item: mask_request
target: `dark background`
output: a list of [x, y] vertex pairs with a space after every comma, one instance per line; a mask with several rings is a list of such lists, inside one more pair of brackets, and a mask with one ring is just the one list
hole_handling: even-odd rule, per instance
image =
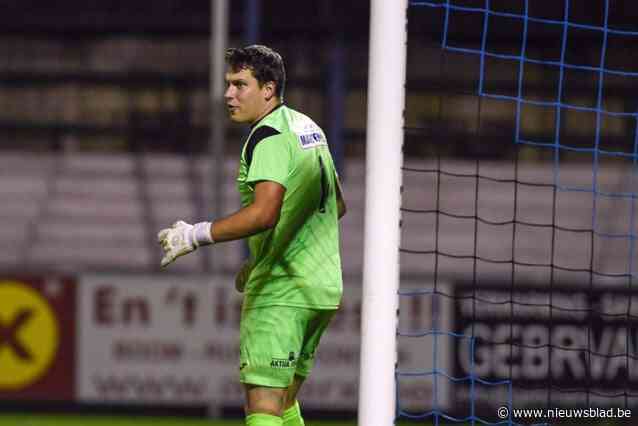
[[[102, 1], [84, 2], [5, 2], [0, 17], [0, 147], [9, 149], [52, 150], [206, 152], [210, 133], [209, 70], [210, 2], [202, 0], [182, 1], [161, 0], [153, 2]], [[289, 104], [313, 117], [326, 130], [339, 166], [345, 156], [361, 156], [365, 150], [365, 126], [369, 1], [336, 2], [252, 1], [230, 1], [230, 46], [236, 46], [254, 42], [270, 45], [282, 53], [287, 63]], [[409, 10], [407, 93], [409, 105], [419, 105], [406, 110], [406, 126], [420, 131], [407, 134], [405, 153], [410, 156], [427, 154], [423, 136], [447, 139], [446, 153], [453, 156], [503, 158], [511, 155], [512, 111], [490, 114], [491, 102], [469, 97], [461, 102], [474, 109], [474, 126], [463, 126], [450, 96], [476, 95], [479, 58], [440, 50], [444, 9], [412, 6]], [[569, 28], [566, 62], [598, 66], [602, 33], [582, 28]], [[492, 17], [487, 42], [489, 51], [516, 54], [520, 49], [523, 20]], [[529, 23], [528, 56], [553, 61], [560, 52], [562, 27]], [[480, 46], [482, 14], [456, 12], [449, 19], [449, 44], [468, 47]], [[510, 65], [493, 61], [487, 64], [486, 88], [503, 93], [514, 92], [517, 78]], [[603, 0], [574, 3], [569, 11], [570, 22], [601, 27], [604, 23], [604, 4]], [[635, 68], [633, 40], [611, 37], [606, 60], [607, 67]], [[638, 7], [630, 1], [611, 1], [608, 26], [631, 31], [638, 16]], [[564, 76], [566, 96], [595, 99], [596, 75], [577, 74]], [[606, 84], [606, 97], [621, 97], [626, 110], [636, 110], [636, 85], [627, 79]], [[529, 1], [529, 16], [562, 21], [565, 13], [563, 2]], [[554, 69], [538, 70], [548, 77], [530, 82], [529, 93], [554, 98], [558, 88]], [[523, 14], [524, 1], [491, 1], [491, 10]], [[629, 143], [632, 124], [626, 124], [626, 131], [612, 137], [614, 146]], [[241, 129], [224, 122], [230, 145], [242, 137]], [[589, 144], [585, 137], [565, 131], [577, 147]], [[471, 7], [484, 7], [483, 1], [458, 1], [453, 4]], [[554, 134], [549, 126], [538, 133]], [[502, 119], [486, 118], [502, 114]]]

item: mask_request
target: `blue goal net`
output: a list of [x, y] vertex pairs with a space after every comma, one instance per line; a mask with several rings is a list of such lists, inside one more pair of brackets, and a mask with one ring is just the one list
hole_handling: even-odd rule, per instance
[[438, 2], [410, 0], [402, 208], [401, 276], [397, 380], [397, 418], [423, 419], [438, 424], [555, 424], [582, 419], [626, 421], [635, 406], [638, 411], [638, 304], [638, 290], [634, 284], [638, 265], [636, 209], [638, 134], [638, 5], [628, 1], [452, 0]]

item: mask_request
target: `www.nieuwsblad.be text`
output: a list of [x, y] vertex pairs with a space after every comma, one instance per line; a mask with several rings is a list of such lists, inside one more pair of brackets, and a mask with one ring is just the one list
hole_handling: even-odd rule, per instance
[[506, 406], [502, 406], [497, 409], [497, 414], [500, 419], [509, 419], [510, 417], [515, 420], [547, 420], [570, 419], [626, 419], [632, 416], [631, 409], [621, 408], [560, 408], [538, 409], [511, 409]]

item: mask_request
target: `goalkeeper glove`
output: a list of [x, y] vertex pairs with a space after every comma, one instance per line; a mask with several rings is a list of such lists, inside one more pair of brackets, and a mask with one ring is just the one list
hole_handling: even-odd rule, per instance
[[165, 254], [161, 261], [161, 266], [164, 267], [171, 263], [177, 258], [192, 252], [200, 246], [214, 243], [211, 233], [212, 222], [201, 222], [194, 225], [189, 224], [183, 221], [177, 221], [169, 228], [161, 230], [158, 234], [158, 241], [164, 250]]

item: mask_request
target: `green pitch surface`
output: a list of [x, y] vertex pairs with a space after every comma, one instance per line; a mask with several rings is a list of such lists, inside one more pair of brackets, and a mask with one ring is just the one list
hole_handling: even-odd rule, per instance
[[[16, 414], [12, 415], [0, 415], [0, 426], [244, 426], [243, 420], [215, 420], [169, 417], [144, 417], [120, 416], [116, 417], [104, 416], [66, 415], [39, 415]], [[357, 422], [344, 422], [314, 421], [310, 420], [306, 422], [306, 426], [355, 426]]]
[[[39, 415], [17, 414], [8, 415], [2, 414], [0, 418], [0, 426], [242, 426], [246, 424], [241, 420], [218, 420], [185, 418], [169, 417], [145, 417], [123, 416], [97, 416], [75, 415]], [[580, 426], [586, 425], [605, 426], [618, 426], [635, 423], [624, 423], [611, 421], [605, 422], [589, 423], [575, 422], [553, 423], [551, 425]], [[305, 426], [356, 426], [356, 422], [320, 421], [307, 420]], [[432, 422], [398, 422], [398, 426], [431, 426]], [[441, 422], [441, 426], [450, 424]], [[456, 426], [464, 426], [457, 423]], [[477, 421], [476, 425], [482, 424]]]

